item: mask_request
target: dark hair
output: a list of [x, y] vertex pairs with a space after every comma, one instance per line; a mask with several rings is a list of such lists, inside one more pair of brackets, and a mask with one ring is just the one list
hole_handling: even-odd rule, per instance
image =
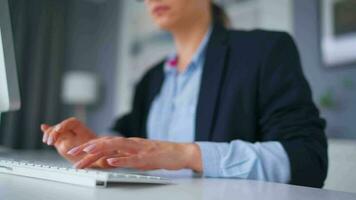
[[229, 27], [230, 25], [230, 20], [227, 14], [223, 8], [217, 4], [213, 2], [212, 3], [212, 16], [214, 23], [217, 23], [224, 26], [225, 27]]

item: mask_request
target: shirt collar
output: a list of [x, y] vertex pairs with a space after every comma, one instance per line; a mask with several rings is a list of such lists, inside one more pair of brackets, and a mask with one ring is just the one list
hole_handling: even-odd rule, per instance
[[[193, 66], [199, 66], [199, 63], [203, 62], [205, 55], [206, 47], [211, 35], [212, 29], [210, 26], [209, 28], [203, 39], [200, 44], [198, 48], [194, 54], [190, 63], [187, 69], [188, 70]], [[166, 73], [170, 71], [176, 71], [176, 69], [178, 61], [177, 53], [173, 53], [169, 55], [168, 56], [165, 63], [164, 70]]]

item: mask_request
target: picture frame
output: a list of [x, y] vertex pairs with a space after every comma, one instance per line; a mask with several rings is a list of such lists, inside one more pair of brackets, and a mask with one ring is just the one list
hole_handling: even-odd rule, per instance
[[322, 26], [321, 31], [322, 39], [321, 43], [322, 55], [322, 60], [324, 64], [327, 68], [331, 68], [339, 66], [342, 66], [356, 62], [356, 1], [352, 0], [323, 0], [321, 6]]

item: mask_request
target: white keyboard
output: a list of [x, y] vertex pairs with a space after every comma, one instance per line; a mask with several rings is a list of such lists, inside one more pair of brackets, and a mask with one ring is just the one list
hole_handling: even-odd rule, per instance
[[121, 173], [96, 170], [90, 170], [78, 169], [66, 167], [59, 167], [36, 163], [32, 162], [22, 161], [4, 160], [0, 160], [0, 173], [16, 175], [29, 177], [53, 181], [66, 183], [84, 186], [95, 187], [106, 187], [108, 183], [142, 183], [163, 184], [167, 184], [171, 183], [169, 179], [156, 176], [126, 173]]

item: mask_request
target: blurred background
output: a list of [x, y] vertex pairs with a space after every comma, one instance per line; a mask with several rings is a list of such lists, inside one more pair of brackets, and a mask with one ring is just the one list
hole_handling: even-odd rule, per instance
[[[23, 108], [19, 112], [2, 113], [0, 129], [0, 145], [10, 148], [23, 149], [36, 149], [45, 148], [41, 143], [42, 135], [39, 128], [41, 123], [55, 124], [70, 116], [75, 116], [81, 119], [98, 134], [110, 134], [110, 128], [116, 118], [130, 110], [133, 88], [144, 72], [170, 52], [174, 50], [170, 35], [157, 29], [150, 20], [142, 3], [130, 0], [123, 1], [111, 0], [9, 0], [10, 7]], [[300, 51], [304, 72], [312, 88], [314, 100], [328, 124], [326, 132], [329, 138], [330, 167], [327, 188], [349, 191], [356, 191], [354, 184], [345, 183], [346, 178], [355, 184], [356, 178], [346, 173], [356, 167], [356, 100], [356, 0], [220, 0], [219, 2], [227, 11], [231, 19], [233, 29], [265, 29], [287, 31], [294, 37]]]

